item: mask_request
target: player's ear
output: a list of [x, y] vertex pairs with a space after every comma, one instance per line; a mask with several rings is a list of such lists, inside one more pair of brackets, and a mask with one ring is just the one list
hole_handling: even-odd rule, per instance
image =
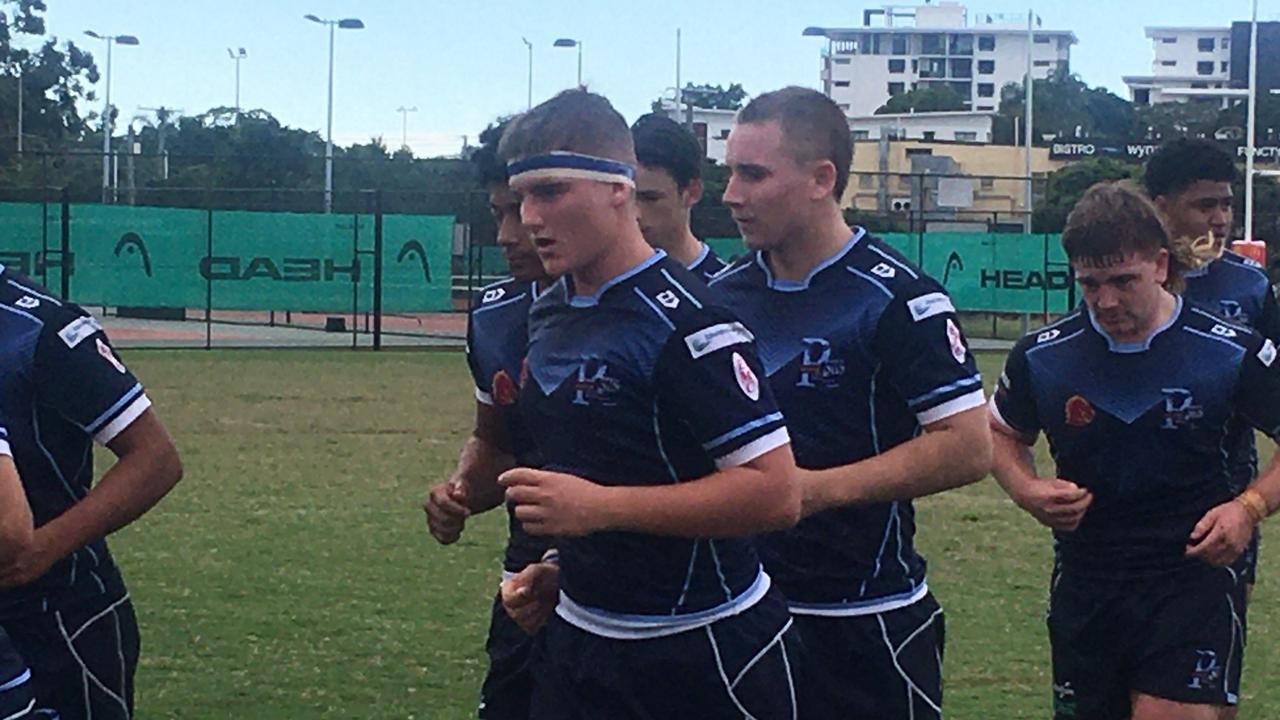
[[1154, 258], [1156, 266], [1156, 278], [1157, 283], [1163, 286], [1167, 281], [1169, 277], [1170, 254], [1168, 250], [1164, 248], [1160, 248], [1157, 252]]
[[811, 164], [811, 176], [812, 186], [811, 199], [820, 200], [833, 194], [837, 175], [835, 165], [829, 160], [817, 160]]
[[690, 180], [686, 186], [682, 191], [682, 197], [683, 203], [686, 208], [690, 208], [697, 204], [701, 200], [704, 189], [703, 181], [699, 178], [695, 178]]

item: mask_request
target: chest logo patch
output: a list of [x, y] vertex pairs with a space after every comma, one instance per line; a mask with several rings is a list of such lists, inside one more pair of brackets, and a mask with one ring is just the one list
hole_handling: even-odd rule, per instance
[[1160, 391], [1165, 395], [1164, 410], [1164, 418], [1160, 428], [1164, 429], [1175, 430], [1204, 417], [1203, 407], [1196, 404], [1194, 396], [1187, 388], [1164, 388]]
[[759, 380], [746, 361], [739, 353], [735, 352], [731, 355], [736, 382], [746, 396], [754, 402], [759, 400], [760, 394], [760, 385]]
[[1075, 427], [1084, 427], [1095, 421], [1096, 413], [1092, 405], [1083, 397], [1079, 395], [1074, 395], [1067, 400], [1065, 407], [1065, 421], [1068, 426]]
[[805, 349], [801, 361], [800, 374], [796, 386], [810, 388], [822, 387], [827, 388], [839, 386], [838, 378], [845, 373], [845, 364], [843, 360], [832, 357], [832, 348], [830, 342], [822, 338], [804, 338]]
[[619, 381], [608, 374], [608, 365], [599, 358], [593, 356], [584, 358], [578, 370], [573, 400], [573, 404], [583, 406], [595, 404], [609, 406], [617, 404], [616, 396], [620, 388]]

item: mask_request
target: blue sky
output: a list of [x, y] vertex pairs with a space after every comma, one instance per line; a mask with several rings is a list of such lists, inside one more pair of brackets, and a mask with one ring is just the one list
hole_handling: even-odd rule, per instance
[[[528, 58], [522, 36], [534, 43], [534, 103], [576, 82], [576, 50], [551, 47], [557, 36], [583, 40], [585, 83], [609, 97], [629, 120], [647, 111], [650, 102], [675, 84], [675, 30], [683, 33], [682, 81], [719, 83], [741, 82], [751, 94], [790, 84], [817, 86], [822, 40], [800, 36], [808, 25], [849, 26], [860, 24], [862, 9], [882, 3], [826, 0], [576, 0], [168, 0], [48, 0], [48, 32], [83, 45], [105, 66], [103, 42], [83, 36], [83, 30], [139, 36], [140, 46], [115, 48], [112, 97], [125, 119], [142, 106], [169, 106], [195, 114], [217, 105], [234, 105], [234, 66], [225, 49], [244, 46], [250, 57], [242, 63], [242, 107], [267, 109], [288, 125], [324, 132], [327, 71], [327, 29], [302, 19], [307, 12], [326, 18], [359, 17], [367, 29], [337, 33], [334, 136], [343, 145], [381, 135], [391, 148], [401, 144], [400, 106], [416, 106], [419, 112], [409, 115], [409, 144], [419, 156], [457, 152], [464, 134], [473, 137], [496, 115], [525, 109]], [[1249, 18], [1250, 0], [1041, 0], [1033, 6], [1046, 28], [1074, 30], [1080, 42], [1072, 49], [1072, 69], [1092, 85], [1102, 85], [1126, 97], [1121, 75], [1150, 72], [1151, 45], [1142, 32], [1145, 25], [1223, 25]], [[970, 0], [969, 13], [1026, 13], [1028, 3], [1008, 0]], [[1260, 19], [1280, 20], [1280, 0], [1260, 0]]]

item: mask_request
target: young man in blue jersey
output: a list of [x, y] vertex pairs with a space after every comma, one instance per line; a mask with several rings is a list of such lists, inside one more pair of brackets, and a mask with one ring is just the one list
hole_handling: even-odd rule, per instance
[[[9, 443], [31, 507], [36, 527], [30, 550], [0, 565], [0, 621], [30, 668], [38, 706], [55, 712], [62, 720], [125, 719], [133, 714], [134, 676], [139, 654], [139, 632], [130, 596], [107, 547], [105, 536], [139, 518], [173, 488], [183, 474], [178, 452], [139, 381], [118, 358], [98, 321], [78, 306], [58, 300], [23, 276], [0, 268], [0, 366], [12, 372], [0, 395], [8, 420]], [[94, 484], [93, 443], [107, 447], [118, 459]]]
[[[1243, 421], [1275, 438], [1280, 436], [1280, 370], [1275, 343], [1173, 294], [1183, 269], [1156, 209], [1140, 192], [1115, 183], [1091, 187], [1070, 215], [1061, 240], [1083, 294], [1084, 308], [1021, 339], [1010, 354], [990, 406], [995, 439], [995, 476], [1011, 496], [1056, 533], [1048, 624], [1052, 649], [1055, 717], [1059, 720], [1216, 720], [1227, 715], [1238, 700], [1243, 645], [1242, 584], [1231, 566], [1248, 545], [1255, 526], [1280, 505], [1280, 466], [1275, 461], [1243, 492], [1234, 491], [1231, 469], [1224, 461], [1234, 422]], [[1051, 478], [1038, 477], [1031, 446], [1045, 432], [1056, 467]], [[1046, 488], [1073, 495], [1054, 505], [1026, 505], [1024, 500]]]
[[787, 598], [809, 656], [810, 694], [801, 701], [803, 718], [935, 718], [941, 716], [943, 628], [942, 610], [929, 591], [923, 558], [915, 551], [913, 499], [978, 481], [989, 471], [990, 445], [981, 380], [951, 302], [942, 286], [866, 230], [847, 226], [839, 204], [848, 179], [852, 150], [845, 114], [828, 98], [813, 90], [793, 87], [757, 96], [740, 113], [728, 141], [727, 162], [732, 174], [723, 196], [752, 252], [713, 279], [710, 288], [723, 304], [734, 309], [755, 335], [768, 380], [786, 417], [805, 495], [805, 519], [796, 527], [760, 539], [765, 566]]
[[[429, 531], [438, 542], [448, 545], [460, 538], [467, 518], [502, 504], [504, 490], [496, 483], [500, 473], [517, 466], [539, 466], [535, 450], [516, 413], [518, 385], [526, 350], [528, 310], [533, 301], [551, 282], [538, 258], [531, 236], [520, 223], [520, 199], [508, 188], [506, 166], [497, 157], [498, 142], [508, 122], [487, 129], [480, 137], [481, 146], [472, 157], [497, 224], [497, 237], [512, 277], [482, 289], [468, 321], [467, 358], [476, 390], [475, 424], [453, 475], [430, 490], [425, 506]], [[478, 717], [484, 720], [522, 720], [528, 718], [532, 688], [533, 638], [523, 632], [503, 610], [499, 598], [494, 599], [486, 648], [490, 666], [482, 686]], [[529, 536], [511, 514], [502, 577], [508, 579], [532, 563], [540, 561], [548, 546], [547, 539]]]
[[[1166, 221], [1176, 252], [1188, 265], [1183, 296], [1236, 323], [1247, 325], [1274, 342], [1280, 342], [1280, 312], [1267, 275], [1258, 263], [1226, 249], [1233, 232], [1233, 182], [1238, 174], [1231, 155], [1211, 141], [1199, 139], [1178, 139], [1162, 145], [1147, 162], [1143, 185]], [[1253, 429], [1244, 423], [1236, 423], [1231, 449], [1233, 485], [1238, 491], [1247, 487], [1258, 471]], [[1259, 538], [1255, 535], [1254, 540], [1242, 556], [1238, 568], [1246, 582], [1246, 600], [1255, 581]]]
[[785, 604], [763, 572], [749, 535], [794, 524], [801, 506], [786, 427], [768, 388], [763, 385], [752, 335], [727, 311], [714, 305], [700, 279], [646, 242], [635, 219], [633, 139], [625, 122], [602, 96], [567, 90], [525, 114], [505, 133], [500, 147], [544, 268], [562, 278], [535, 302], [530, 314], [528, 368], [518, 404], [542, 457], [543, 469], [516, 468], [501, 477], [518, 518], [530, 533], [558, 538], [560, 596], [540, 644], [533, 716], [582, 720], [668, 718], [790, 720], [796, 717], [796, 646]]
[[693, 234], [690, 224], [691, 210], [702, 198], [701, 166], [704, 160], [701, 146], [692, 134], [667, 116], [654, 113], [642, 116], [631, 126], [638, 164], [636, 168], [636, 199], [641, 230], [647, 242], [655, 248], [662, 250], [705, 281], [725, 267], [725, 263], [704, 243]]

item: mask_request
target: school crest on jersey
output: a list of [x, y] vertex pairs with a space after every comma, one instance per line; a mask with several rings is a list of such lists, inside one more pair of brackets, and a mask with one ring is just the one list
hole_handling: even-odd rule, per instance
[[596, 356], [590, 356], [583, 359], [577, 374], [573, 404], [583, 406], [595, 404], [610, 406], [616, 404], [616, 396], [620, 388], [619, 380], [609, 375], [609, 365]]
[[840, 377], [845, 373], [845, 364], [843, 360], [832, 357], [832, 347], [830, 342], [823, 338], [803, 338], [805, 347], [801, 360], [800, 373], [796, 386], [810, 388], [822, 387], [827, 388], [838, 387]]
[[1187, 424], [1191, 423], [1204, 417], [1203, 407], [1195, 403], [1195, 398], [1189, 390], [1184, 388], [1163, 388], [1164, 400], [1164, 418], [1161, 425], [1161, 429], [1178, 429]]
[[1084, 427], [1092, 423], [1096, 417], [1096, 412], [1092, 405], [1083, 397], [1079, 395], [1074, 395], [1067, 400], [1065, 407], [1065, 421], [1068, 426], [1075, 427]]

